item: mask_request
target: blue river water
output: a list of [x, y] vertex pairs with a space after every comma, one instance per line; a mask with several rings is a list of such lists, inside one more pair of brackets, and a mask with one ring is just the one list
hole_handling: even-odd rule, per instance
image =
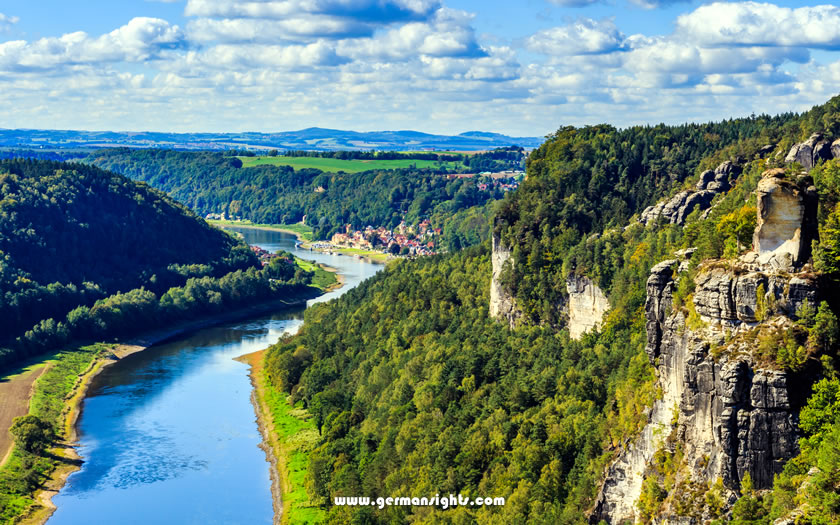
[[[205, 329], [134, 354], [108, 367], [92, 381], [78, 422], [79, 452], [84, 461], [81, 470], [72, 474], [63, 490], [52, 499], [57, 508], [48, 525], [101, 524], [272, 524], [273, 516], [269, 470], [250, 397], [251, 389], [247, 366], [233, 358], [268, 347], [286, 333], [295, 333], [303, 322], [303, 310], [299, 308]], [[282, 249], [338, 269], [345, 281], [345, 286], [309, 302], [321, 302], [337, 297], [379, 271], [383, 266], [352, 257], [326, 254], [295, 248], [295, 237], [280, 232], [231, 227], [241, 233], [247, 242], [272, 251]]]

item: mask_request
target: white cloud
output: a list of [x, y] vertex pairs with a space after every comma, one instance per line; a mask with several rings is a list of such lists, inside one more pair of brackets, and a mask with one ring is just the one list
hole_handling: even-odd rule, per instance
[[6, 15], [0, 12], [0, 32], [8, 30], [11, 26], [16, 24], [19, 22], [19, 18], [15, 16]]
[[[426, 131], [455, 132], [475, 128], [539, 136], [563, 123], [580, 124], [606, 121], [620, 125], [643, 122], [707, 120], [764, 111], [802, 110], [840, 91], [840, 61], [828, 65], [840, 26], [833, 6], [790, 9], [747, 2], [704, 5], [675, 20], [674, 33], [625, 35], [619, 30], [620, 21], [580, 19], [526, 37], [521, 48], [510, 48], [499, 35], [476, 35], [473, 14], [444, 7], [439, 0], [188, 0], [186, 30], [157, 19], [136, 19], [110, 33], [98, 37], [79, 32], [39, 40], [0, 42], [0, 106], [6, 126], [93, 128], [205, 130], [276, 130], [314, 126], [366, 129], [419, 128]], [[556, 0], [557, 5], [592, 3], [587, 0]]]
[[608, 53], [625, 49], [624, 36], [618, 29], [613, 20], [609, 19], [597, 21], [587, 18], [583, 18], [574, 23], [564, 26], [543, 30], [531, 36], [527, 41], [527, 46], [529, 50], [548, 55], [575, 55]]
[[475, 80], [494, 82], [509, 81], [519, 77], [519, 65], [512, 50], [503, 47], [501, 48], [491, 48], [488, 56], [476, 59], [449, 57], [424, 56], [420, 58], [424, 66], [424, 71], [429, 78], [438, 79]]
[[128, 24], [95, 39], [83, 32], [68, 33], [60, 37], [44, 38], [33, 42], [15, 41], [0, 43], [0, 70], [17, 71], [47, 70], [62, 66], [93, 64], [113, 62], [140, 62], [159, 57], [165, 50], [179, 48], [183, 43], [183, 36], [179, 28], [161, 19], [147, 18], [134, 18]]
[[324, 15], [308, 15], [291, 17], [279, 20], [275, 19], [253, 19], [249, 18], [223, 19], [200, 18], [189, 22], [187, 29], [189, 38], [192, 42], [217, 42], [276, 43], [284, 41], [314, 40], [320, 38], [349, 38], [373, 35], [374, 25], [354, 20]]
[[442, 8], [436, 12], [434, 17], [427, 23], [416, 22], [405, 24], [397, 28], [388, 30], [372, 38], [348, 40], [339, 43], [339, 53], [357, 60], [403, 60], [421, 55], [436, 57], [451, 57], [478, 58], [486, 56], [486, 52], [478, 45], [474, 31], [470, 25], [473, 16], [466, 12]]
[[717, 2], [699, 7], [694, 11], [677, 18], [676, 33], [699, 44], [709, 46], [774, 46], [840, 49], [840, 6], [826, 5], [791, 9], [767, 3], [748, 2], [732, 3]]
[[185, 66], [192, 69], [198, 66], [211, 69], [225, 69], [237, 71], [259, 69], [292, 69], [325, 66], [335, 66], [348, 62], [336, 54], [332, 44], [322, 41], [304, 45], [275, 46], [271, 45], [219, 45], [200, 52], [190, 52], [184, 57], [182, 62], [174, 64], [176, 68]]

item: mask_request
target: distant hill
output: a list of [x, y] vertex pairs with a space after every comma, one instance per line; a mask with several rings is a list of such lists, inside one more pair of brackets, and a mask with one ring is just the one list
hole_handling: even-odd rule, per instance
[[0, 343], [18, 336], [41, 319], [64, 316], [69, 310], [115, 293], [141, 287], [152, 290], [164, 290], [182, 284], [189, 276], [222, 275], [232, 270], [256, 265], [257, 261], [245, 246], [230, 236], [208, 225], [183, 206], [145, 184], [87, 165], [27, 160], [0, 161]]
[[181, 149], [250, 149], [313, 150], [376, 150], [399, 151], [432, 150], [476, 151], [516, 145], [533, 149], [543, 142], [542, 137], [511, 137], [501, 134], [472, 131], [453, 136], [428, 134], [410, 130], [394, 131], [360, 132], [318, 128], [308, 128], [304, 130], [272, 133], [181, 133], [135, 132], [5, 129], [0, 129], [0, 148], [55, 149], [85, 149], [120, 146], [143, 148], [155, 147]]

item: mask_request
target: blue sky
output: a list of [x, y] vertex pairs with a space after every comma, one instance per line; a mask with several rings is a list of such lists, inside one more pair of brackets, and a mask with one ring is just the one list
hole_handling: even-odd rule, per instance
[[0, 127], [184, 131], [282, 131], [314, 126], [361, 130], [406, 129], [452, 134], [474, 129], [540, 137], [562, 126], [607, 122], [620, 126], [648, 123], [716, 120], [753, 113], [804, 110], [840, 93], [840, 8], [821, 2], [675, 2], [671, 0], [523, 0], [519, 1], [431, 0], [88, 0], [3, 0], [0, 13]]

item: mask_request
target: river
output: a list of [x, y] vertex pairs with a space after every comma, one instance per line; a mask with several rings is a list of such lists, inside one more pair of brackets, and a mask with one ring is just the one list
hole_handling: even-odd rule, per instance
[[[90, 385], [77, 426], [82, 468], [70, 476], [64, 489], [52, 499], [58, 508], [48, 522], [52, 525], [101, 524], [271, 524], [273, 519], [269, 465], [259, 446], [261, 439], [250, 398], [251, 388], [247, 366], [233, 358], [268, 347], [286, 333], [295, 333], [304, 321], [301, 308], [205, 329], [132, 355], [104, 369]], [[326, 254], [295, 248], [295, 237], [281, 232], [241, 228], [229, 228], [241, 232], [247, 242], [271, 251], [282, 249], [338, 269], [345, 280], [345, 286], [308, 302], [322, 302], [341, 295], [380, 270], [382, 266], [352, 257]]]

